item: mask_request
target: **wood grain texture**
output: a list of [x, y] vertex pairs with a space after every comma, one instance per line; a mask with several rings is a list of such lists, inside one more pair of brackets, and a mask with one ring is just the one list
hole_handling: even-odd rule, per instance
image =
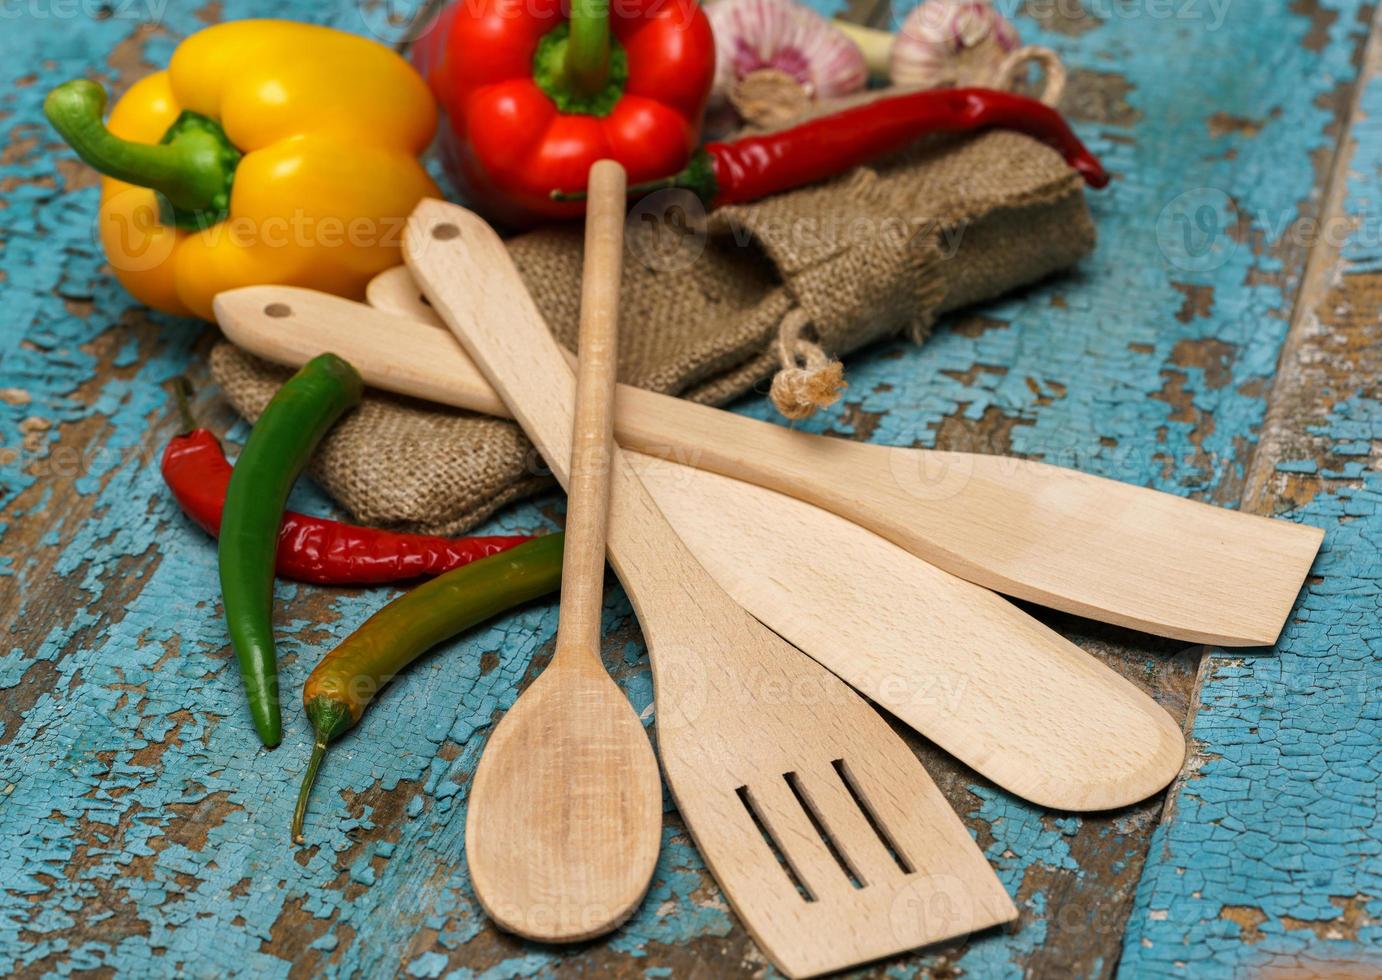
[[581, 316], [581, 363], [577, 380], [571, 439], [568, 517], [563, 556], [560, 616], [554, 656], [546, 669], [505, 715], [486, 745], [475, 774], [466, 826], [466, 857], [477, 897], [489, 915], [507, 930], [538, 942], [577, 942], [610, 932], [630, 916], [649, 888], [659, 849], [662, 811], [661, 784], [651, 745], [635, 712], [603, 666], [600, 649], [618, 324], [618, 286], [622, 264], [625, 173], [616, 163], [592, 169]]
[[[698, 560], [745, 609], [870, 698], [986, 776], [1025, 799], [1064, 810], [1099, 810], [1132, 804], [1161, 789], [1179, 771], [1185, 748], [1177, 724], [1144, 694], [999, 596], [950, 575], [845, 519], [776, 492], [660, 458], [630, 452], [631, 463]], [[296, 365], [329, 348], [349, 359], [371, 384], [469, 406], [486, 405], [495, 397], [488, 383], [418, 295], [413, 278], [387, 274], [371, 285], [370, 298], [431, 318], [432, 323], [381, 315], [335, 297], [278, 287], [256, 287], [225, 293], [216, 299], [221, 325], [235, 341], [269, 359]], [[430, 379], [420, 389], [407, 389], [420, 375]]]
[[[830, 972], [1009, 921], [1017, 912], [973, 842], [919, 762], [869, 706], [837, 679], [745, 613], [696, 562], [617, 450], [613, 454], [609, 544], [611, 560], [632, 601], [648, 643], [655, 685], [659, 755], [669, 787], [703, 857], [742, 921], [780, 970], [795, 978]], [[430, 300], [561, 477], [559, 462], [570, 456], [571, 372], [525, 290], [513, 291], [508, 254], [495, 232], [468, 210], [429, 200], [414, 210], [404, 239], [406, 260]]]
[[607, 159], [591, 168], [588, 187], [579, 341], [568, 491], [567, 519], [556, 662], [567, 653], [589, 657], [598, 665], [607, 532], [619, 326], [619, 289], [622, 276], [626, 178], [622, 166]]

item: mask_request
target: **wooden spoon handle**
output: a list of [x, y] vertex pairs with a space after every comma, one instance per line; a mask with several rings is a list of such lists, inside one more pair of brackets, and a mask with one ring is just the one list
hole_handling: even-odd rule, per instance
[[557, 651], [599, 652], [613, 432], [613, 406], [617, 367], [619, 288], [621, 278], [626, 177], [623, 168], [611, 159], [595, 163], [589, 175], [577, 382], [573, 425], [566, 533]]

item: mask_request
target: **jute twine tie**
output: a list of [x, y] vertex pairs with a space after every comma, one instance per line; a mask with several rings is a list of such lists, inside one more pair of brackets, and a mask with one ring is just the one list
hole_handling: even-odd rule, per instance
[[[827, 354], [821, 346], [803, 335], [810, 322], [805, 312], [795, 308], [783, 316], [775, 342], [780, 368], [771, 381], [770, 398], [777, 409], [787, 419], [802, 420], [838, 401], [847, 385], [841, 362]], [[738, 82], [729, 99], [749, 126], [768, 129], [782, 126], [801, 116], [811, 102], [810, 96], [791, 75], [776, 69], [764, 69], [750, 73]], [[1066, 84], [1066, 71], [1058, 55], [1049, 48], [1028, 45], [1004, 54], [995, 45], [983, 52], [984, 64], [969, 66], [971, 77], [956, 80], [1007, 91], [1015, 88], [1029, 63], [1039, 65], [1046, 79], [1039, 100], [1053, 107], [1059, 103]], [[913, 324], [914, 338], [919, 340], [928, 332], [926, 324]]]
[[805, 419], [818, 410], [834, 404], [848, 385], [843, 376], [843, 365], [839, 360], [829, 357], [819, 345], [805, 338], [802, 334], [809, 324], [806, 314], [799, 309], [792, 309], [783, 319], [777, 339], [777, 348], [781, 364], [771, 383], [770, 397], [775, 407], [784, 417], [794, 420]]

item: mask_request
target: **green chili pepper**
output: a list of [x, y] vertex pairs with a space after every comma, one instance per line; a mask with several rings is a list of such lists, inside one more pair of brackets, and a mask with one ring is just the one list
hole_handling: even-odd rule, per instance
[[316, 666], [305, 685], [302, 699], [316, 739], [294, 813], [291, 834], [294, 843], [303, 843], [302, 827], [311, 790], [329, 743], [358, 722], [368, 704], [390, 680], [428, 649], [508, 609], [555, 591], [560, 583], [564, 535], [556, 532], [449, 572], [411, 590], [375, 613]]
[[232, 472], [226, 494], [219, 541], [219, 564], [224, 610], [232, 644], [238, 660], [256, 730], [265, 746], [272, 748], [281, 741], [281, 724], [272, 621], [273, 580], [278, 534], [288, 494], [319, 441], [341, 414], [361, 401], [363, 382], [353, 367], [334, 354], [323, 354], [311, 360], [279, 389], [258, 420]]

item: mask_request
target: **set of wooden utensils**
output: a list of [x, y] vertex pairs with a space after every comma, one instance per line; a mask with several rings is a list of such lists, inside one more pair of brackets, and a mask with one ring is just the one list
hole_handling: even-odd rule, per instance
[[591, 170], [578, 367], [553, 339], [498, 235], [475, 214], [437, 200], [421, 203], [408, 222], [405, 265], [374, 280], [367, 306], [297, 288], [253, 286], [216, 297], [217, 319], [231, 340], [266, 359], [293, 366], [329, 350], [351, 361], [373, 387], [518, 420], [569, 493], [559, 630], [552, 662], [495, 728], [476, 773], [466, 816], [467, 859], [479, 901], [504, 929], [549, 943], [586, 939], [614, 928], [637, 907], [654, 873], [663, 811], [657, 763], [643, 726], [600, 660], [600, 617], [606, 551], [636, 610], [653, 667], [657, 745], [666, 782], [701, 854], [744, 924], [782, 972], [799, 978], [841, 969], [1015, 919], [1011, 898], [912, 751], [858, 691], [1011, 793], [1068, 812], [1119, 808], [1157, 792], [1179, 772], [1185, 748], [1178, 724], [1140, 690], [997, 593], [1170, 637], [1234, 647], [1273, 643], [1322, 541], [1318, 529], [1228, 511], [1032, 461], [861, 444], [811, 435], [614, 383], [626, 181], [619, 165], [604, 161]]

